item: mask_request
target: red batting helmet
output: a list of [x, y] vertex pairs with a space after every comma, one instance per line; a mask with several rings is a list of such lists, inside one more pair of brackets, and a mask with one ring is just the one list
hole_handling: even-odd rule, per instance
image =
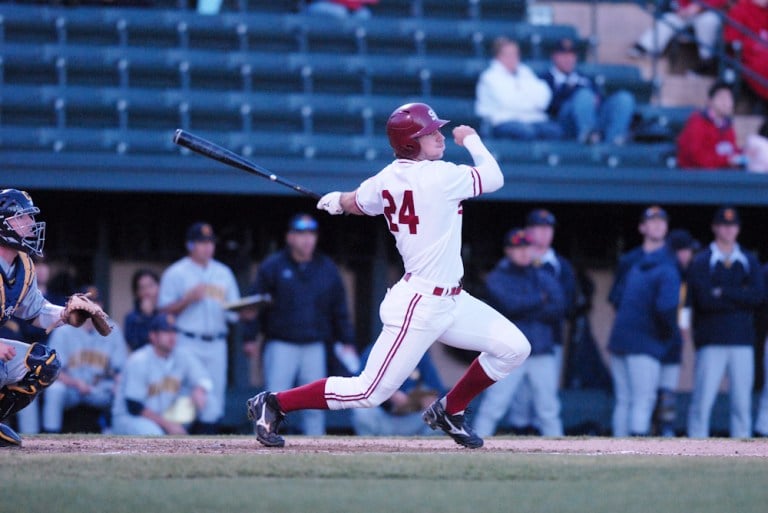
[[449, 122], [438, 118], [434, 111], [429, 105], [422, 103], [410, 103], [399, 107], [391, 114], [387, 122], [386, 129], [390, 144], [398, 158], [414, 159], [420, 153], [420, 145], [416, 139], [434, 132]]

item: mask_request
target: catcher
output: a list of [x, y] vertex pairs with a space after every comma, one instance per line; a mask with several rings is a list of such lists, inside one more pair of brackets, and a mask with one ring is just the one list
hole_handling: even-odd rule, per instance
[[[0, 190], [0, 325], [5, 324], [12, 316], [29, 322], [33, 325], [48, 330], [64, 324], [79, 326], [90, 318], [101, 335], [106, 335], [112, 331], [112, 322], [100, 307], [84, 296], [78, 295], [72, 296], [64, 307], [52, 304], [45, 299], [38, 288], [32, 256], [41, 256], [45, 238], [45, 223], [34, 219], [40, 211], [35, 207], [29, 194], [15, 189]], [[60, 363], [54, 351], [39, 343], [29, 344], [0, 338], [0, 447], [21, 447], [21, 437], [2, 421], [25, 407], [45, 388], [55, 381], [59, 373]]]

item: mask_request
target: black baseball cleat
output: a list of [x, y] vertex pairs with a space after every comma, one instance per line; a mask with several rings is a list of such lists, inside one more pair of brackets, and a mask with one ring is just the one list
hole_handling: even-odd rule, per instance
[[248, 417], [254, 424], [254, 432], [259, 442], [266, 447], [283, 447], [286, 441], [277, 432], [286, 415], [280, 411], [275, 394], [266, 391], [258, 394], [247, 401], [247, 411]]
[[465, 447], [473, 449], [482, 447], [484, 442], [472, 429], [469, 424], [465, 424], [465, 417], [463, 413], [452, 415], [447, 414], [440, 400], [437, 400], [425, 410], [422, 416], [425, 423], [433, 430], [440, 428], [453, 439], [456, 443]]
[[0, 422], [0, 447], [21, 447], [22, 443], [22, 439], [13, 429], [6, 425]]

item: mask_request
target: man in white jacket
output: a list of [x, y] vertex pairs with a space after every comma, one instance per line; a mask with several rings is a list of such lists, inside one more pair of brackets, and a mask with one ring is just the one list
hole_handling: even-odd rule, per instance
[[552, 93], [546, 82], [541, 79], [527, 66], [520, 62], [520, 51], [517, 43], [505, 37], [498, 37], [493, 44], [494, 59], [486, 70], [480, 75], [477, 85], [475, 110], [477, 114], [491, 125], [493, 136], [524, 140], [541, 139], [558, 139], [562, 137], [562, 129], [557, 123], [549, 119], [546, 109], [550, 102]]

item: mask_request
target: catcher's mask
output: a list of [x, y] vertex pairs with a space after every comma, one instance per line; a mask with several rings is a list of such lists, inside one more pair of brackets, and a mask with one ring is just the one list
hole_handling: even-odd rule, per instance
[[5, 189], [0, 192], [0, 244], [28, 253], [42, 257], [45, 238], [45, 222], [35, 222], [35, 216], [41, 212], [33, 203], [31, 197], [27, 192], [14, 189]]

